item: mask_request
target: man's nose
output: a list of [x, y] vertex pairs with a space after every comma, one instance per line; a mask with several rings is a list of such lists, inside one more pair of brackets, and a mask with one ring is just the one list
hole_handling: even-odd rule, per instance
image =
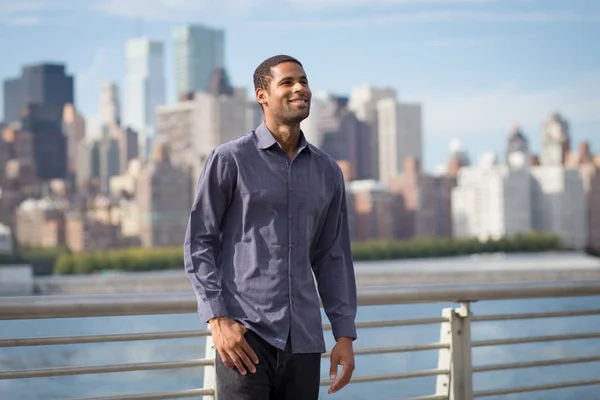
[[304, 85], [302, 83], [298, 82], [293, 86], [293, 90], [296, 92], [302, 92], [306, 91], [306, 89]]

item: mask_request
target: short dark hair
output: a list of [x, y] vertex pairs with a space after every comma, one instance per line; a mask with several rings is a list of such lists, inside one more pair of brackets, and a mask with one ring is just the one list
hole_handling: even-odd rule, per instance
[[269, 58], [263, 61], [256, 69], [253, 76], [255, 90], [261, 88], [267, 90], [270, 82], [273, 76], [272, 73], [271, 68], [285, 62], [294, 62], [303, 67], [300, 61], [293, 57], [286, 55], [277, 55]]

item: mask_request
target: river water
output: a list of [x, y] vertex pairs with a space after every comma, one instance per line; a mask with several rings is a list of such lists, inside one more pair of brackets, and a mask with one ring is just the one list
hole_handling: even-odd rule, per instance
[[[87, 365], [165, 361], [199, 358], [204, 357], [204, 339], [188, 339], [13, 348], [0, 348], [0, 370], [9, 370]], [[196, 388], [203, 386], [202, 368], [134, 372], [0, 381], [0, 400], [62, 399], [92, 396], [104, 396]], [[29, 321], [0, 321], [0, 338], [16, 337], [145, 332], [197, 329], [202, 328], [195, 314], [177, 315], [87, 318]], [[474, 365], [582, 356], [600, 354], [600, 340], [580, 340], [571, 342], [554, 342], [485, 348], [473, 349]], [[600, 331], [600, 316], [541, 320], [474, 323], [472, 330], [473, 340]], [[600, 377], [600, 363], [551, 367], [542, 367], [520, 370], [474, 374], [474, 390], [547, 383], [568, 380], [594, 379]], [[328, 395], [324, 386], [320, 399], [378, 399], [385, 400], [431, 394], [435, 391], [435, 377], [350, 385], [335, 395]], [[366, 356], [357, 357], [356, 376], [437, 368], [437, 351]], [[473, 304], [473, 313], [480, 314], [590, 309], [599, 307], [598, 298], [555, 299], [485, 302]], [[355, 348], [433, 343], [439, 340], [439, 325], [361, 330]], [[446, 304], [361, 307], [358, 313], [358, 321], [406, 318], [438, 317]], [[561, 400], [589, 400], [600, 399], [600, 388], [594, 386], [499, 397], [494, 399]], [[327, 360], [323, 360], [322, 377], [326, 377], [328, 370]], [[326, 332], [329, 350], [332, 344], [330, 332]]]

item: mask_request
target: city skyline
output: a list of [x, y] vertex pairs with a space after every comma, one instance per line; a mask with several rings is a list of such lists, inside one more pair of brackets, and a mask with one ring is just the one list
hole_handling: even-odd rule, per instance
[[[600, 44], [592, 39], [600, 34], [600, 6], [583, 1], [462, 1], [375, 1], [367, 9], [364, 2], [327, 1], [302, 6], [291, 0], [272, 12], [259, 6], [273, 5], [272, 1], [262, 0], [258, 5], [227, 13], [214, 4], [202, 9], [203, 2], [180, 1], [166, 8], [159, 2], [151, 2], [142, 9], [115, 2], [90, 2], [87, 6], [68, 1], [58, 6], [46, 1], [25, 2], [17, 6], [0, 5], [0, 25], [11, 41], [0, 39], [0, 52], [12, 54], [0, 68], [0, 78], [5, 79], [17, 76], [23, 65], [44, 62], [64, 62], [76, 81], [76, 104], [88, 120], [98, 113], [98, 95], [103, 81], [114, 80], [122, 90], [125, 76], [125, 41], [136, 35], [138, 17], [146, 18], [142, 30], [150, 39], [164, 42], [165, 48], [168, 103], [175, 102], [172, 29], [185, 23], [196, 23], [225, 30], [225, 65], [234, 85], [252, 89], [252, 72], [261, 59], [282, 51], [297, 56], [304, 63], [314, 91], [329, 91], [335, 94], [349, 95], [352, 89], [366, 84], [397, 89], [400, 101], [417, 102], [423, 105], [425, 168], [430, 170], [447, 160], [448, 146], [453, 138], [459, 138], [473, 157], [491, 149], [501, 156], [513, 124], [518, 123], [529, 140], [532, 152], [538, 153], [541, 146], [542, 122], [552, 112], [559, 111], [570, 123], [573, 148], [582, 140], [590, 141], [593, 150], [599, 151], [600, 111]], [[283, 10], [294, 11], [293, 16], [285, 23], [275, 16]], [[284, 35], [287, 26], [302, 34]], [[72, 49], [65, 53], [64, 42], [70, 42]], [[41, 36], [47, 29], [54, 29], [52, 35]]]

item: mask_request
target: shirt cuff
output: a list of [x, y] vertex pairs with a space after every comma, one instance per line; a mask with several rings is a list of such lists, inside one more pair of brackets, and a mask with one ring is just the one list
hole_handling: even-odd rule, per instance
[[348, 337], [354, 340], [357, 338], [356, 326], [354, 320], [351, 318], [345, 318], [339, 320], [332, 324], [332, 330], [334, 337], [336, 341], [342, 337]]
[[206, 323], [211, 319], [217, 317], [224, 317], [229, 316], [224, 300], [222, 296], [217, 296], [217, 297], [203, 302], [199, 302], [198, 313], [202, 321]]

